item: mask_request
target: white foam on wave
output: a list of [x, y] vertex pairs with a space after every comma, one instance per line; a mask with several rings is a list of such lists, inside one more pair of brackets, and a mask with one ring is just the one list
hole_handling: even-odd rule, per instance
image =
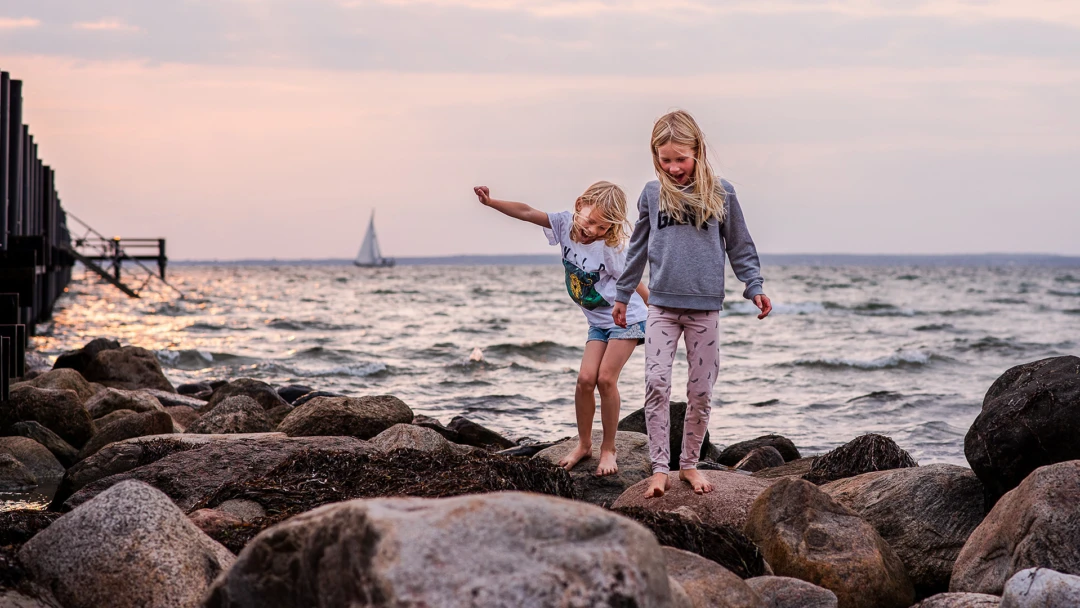
[[868, 370], [892, 368], [907, 365], [928, 365], [931, 361], [933, 355], [920, 351], [901, 351], [893, 354], [867, 360], [850, 358], [805, 358], [794, 361], [794, 365], [863, 369]]
[[[821, 302], [810, 301], [806, 302], [780, 303], [773, 301], [771, 315], [802, 315], [822, 313], [826, 311], [825, 305]], [[739, 300], [732, 302], [725, 302], [724, 313], [731, 315], [757, 315], [760, 311], [751, 301]]]

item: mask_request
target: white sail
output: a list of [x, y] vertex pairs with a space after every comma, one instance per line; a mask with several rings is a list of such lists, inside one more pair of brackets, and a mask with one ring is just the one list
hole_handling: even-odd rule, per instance
[[365, 236], [355, 261], [353, 262], [358, 266], [388, 266], [393, 264], [393, 260], [383, 258], [380, 249], [375, 231], [374, 222], [374, 212], [373, 210]]

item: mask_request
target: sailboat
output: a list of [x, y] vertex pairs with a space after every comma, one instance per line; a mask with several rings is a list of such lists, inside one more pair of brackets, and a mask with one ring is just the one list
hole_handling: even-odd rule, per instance
[[395, 263], [394, 259], [382, 257], [375, 231], [374, 220], [374, 210], [372, 212], [367, 231], [357, 256], [353, 263], [360, 267], [391, 267]]

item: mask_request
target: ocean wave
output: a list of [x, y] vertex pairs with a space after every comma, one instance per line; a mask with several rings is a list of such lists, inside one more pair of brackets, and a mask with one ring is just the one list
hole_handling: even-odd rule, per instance
[[560, 344], [546, 340], [521, 344], [506, 343], [489, 346], [483, 349], [486, 356], [501, 357], [522, 357], [539, 362], [580, 357], [582, 352], [580, 348]]
[[846, 403], [850, 403], [862, 401], [881, 401], [890, 402], [905, 398], [903, 394], [893, 391], [883, 390], [881, 391], [874, 391], [870, 393], [858, 396], [847, 400]]
[[1026, 299], [1016, 298], [1004, 297], [1002, 298], [993, 298], [987, 301], [996, 304], [1015, 305], [1024, 305], [1029, 303]]
[[1080, 290], [1072, 291], [1051, 289], [1046, 292], [1050, 295], [1068, 297], [1080, 297]]
[[225, 353], [218, 353], [195, 349], [184, 349], [182, 350], [159, 350], [155, 353], [162, 366], [167, 368], [192, 371], [230, 365], [242, 365], [254, 363], [256, 359]]
[[946, 323], [944, 324], [929, 324], [916, 326], [913, 330], [916, 331], [943, 331], [954, 330], [954, 325]]
[[201, 332], [232, 331], [251, 331], [254, 329], [245, 325], [225, 325], [203, 322], [198, 322], [191, 325], [184, 327], [184, 331]]
[[1080, 309], [1067, 309], [1063, 311], [1065, 314], [1074, 315], [1080, 315]]
[[1080, 283], [1080, 277], [1073, 276], [1072, 274], [1066, 274], [1061, 276], [1055, 277], [1054, 281], [1061, 283]]
[[380, 362], [370, 362], [347, 365], [340, 365], [318, 370], [292, 370], [296, 376], [307, 377], [353, 377], [357, 378], [380, 377], [388, 376], [394, 374], [394, 370], [385, 364]]
[[935, 357], [929, 354], [919, 351], [902, 351], [894, 354], [867, 360], [848, 358], [807, 358], [794, 360], [793, 364], [797, 366], [814, 367], [830, 369], [850, 369], [873, 370], [909, 367], [917, 367], [929, 365]]
[[858, 315], [867, 316], [900, 316], [907, 317], [914, 316], [918, 314], [916, 310], [905, 308], [901, 308], [892, 304], [880, 302], [867, 302], [851, 307], [851, 311]]
[[[825, 312], [826, 308], [825, 304], [821, 302], [812, 302], [780, 303], [773, 301], [771, 315], [805, 315]], [[760, 311], [752, 302], [744, 300], [738, 300], [726, 304], [722, 316], [758, 315]]]
[[936, 314], [947, 317], [977, 317], [992, 316], [996, 314], [996, 312], [992, 310], [966, 309], [955, 309], [940, 311]]
[[357, 329], [356, 325], [346, 324], [337, 324], [316, 320], [291, 320], [278, 318], [265, 321], [268, 328], [290, 331], [303, 331], [307, 330], [328, 331], [344, 331]]

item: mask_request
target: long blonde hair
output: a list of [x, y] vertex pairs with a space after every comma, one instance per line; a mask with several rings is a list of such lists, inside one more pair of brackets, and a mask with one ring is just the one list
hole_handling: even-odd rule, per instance
[[[660, 182], [659, 209], [678, 223], [693, 222], [700, 229], [714, 216], [720, 224], [724, 221], [726, 192], [715, 175], [708, 161], [704, 135], [692, 116], [687, 111], [677, 110], [665, 115], [656, 121], [652, 132], [651, 149], [655, 171]], [[695, 163], [691, 188], [681, 187], [662, 169], [659, 159], [658, 148], [672, 142], [690, 148], [693, 152]]]
[[[618, 247], [628, 239], [629, 227], [626, 212], [626, 199], [624, 191], [618, 186], [606, 181], [600, 181], [589, 186], [583, 194], [575, 200], [575, 215], [582, 207], [591, 206], [600, 214], [600, 218], [611, 226], [605, 236], [604, 243], [610, 247]], [[571, 238], [575, 241], [581, 242], [576, 220], [571, 229]]]

